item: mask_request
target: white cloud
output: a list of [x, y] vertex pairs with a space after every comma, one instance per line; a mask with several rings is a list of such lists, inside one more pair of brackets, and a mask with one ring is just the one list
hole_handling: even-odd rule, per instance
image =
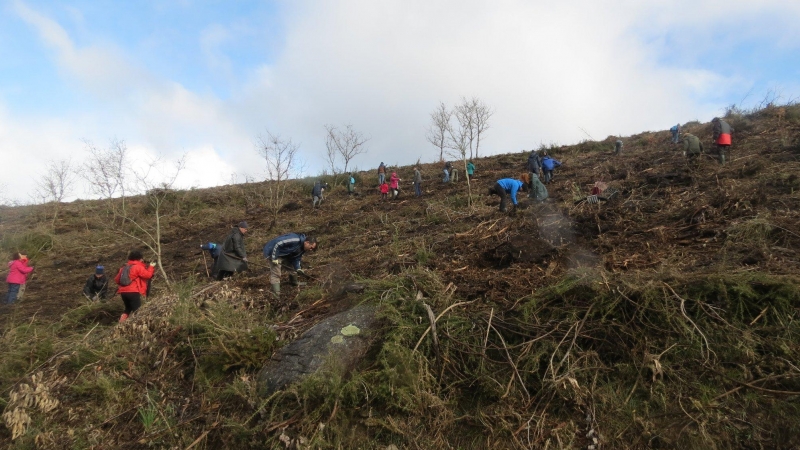
[[[518, 0], [481, 1], [473, 0], [300, 1], [282, 3], [284, 46], [274, 60], [241, 76], [225, 49], [237, 41], [224, 25], [209, 25], [197, 36], [209, 70], [198, 79], [246, 79], [241, 85], [233, 85], [229, 99], [192, 91], [176, 80], [158, 78], [114, 44], [100, 43], [79, 48], [60, 24], [19, 1], [13, 3], [15, 12], [36, 30], [44, 43], [54, 51], [54, 58], [63, 74], [94, 99], [89, 111], [67, 117], [19, 116], [0, 110], [0, 152], [7, 156], [21, 151], [25, 156], [12, 163], [12, 172], [30, 174], [41, 160], [59, 154], [54, 148], [80, 155], [82, 136], [99, 141], [112, 135], [126, 140], [130, 146], [174, 159], [188, 152], [193, 169], [179, 180], [187, 186], [206, 186], [229, 182], [231, 173], [259, 175], [263, 166], [253, 148], [253, 137], [265, 128], [298, 142], [311, 174], [324, 168], [324, 124], [350, 124], [371, 137], [370, 151], [353, 162], [363, 169], [381, 162], [406, 164], [435, 157], [435, 150], [423, 139], [429, 113], [441, 100], [451, 105], [462, 96], [479, 96], [496, 111], [482, 145], [484, 152], [508, 152], [551, 142], [570, 143], [585, 138], [582, 128], [595, 138], [665, 128], [679, 121], [706, 120], [746, 93], [755, 82], [739, 73], [727, 73], [696, 65], [696, 58], [712, 49], [752, 39], [772, 38], [786, 48], [800, 47], [800, 35], [794, 25], [800, 18], [800, 3], [771, 0], [759, 2], [721, 0], [656, 2], [624, 1], [533, 2]], [[720, 105], [707, 103], [713, 97], [725, 99]], [[731, 41], [721, 42], [711, 38], [719, 35]]]

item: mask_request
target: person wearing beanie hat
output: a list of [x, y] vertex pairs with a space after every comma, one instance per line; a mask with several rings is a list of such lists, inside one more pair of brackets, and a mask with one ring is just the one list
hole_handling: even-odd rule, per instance
[[244, 236], [247, 232], [249, 227], [246, 221], [241, 221], [237, 226], [233, 228], [224, 241], [218, 257], [215, 262], [211, 276], [218, 280], [231, 276], [236, 272], [241, 272], [248, 269], [247, 264], [248, 261], [244, 243]]
[[108, 289], [108, 281], [104, 271], [104, 266], [98, 265], [95, 269], [95, 273], [88, 278], [84, 286], [83, 291], [84, 296], [91, 301], [104, 301], [107, 299]]

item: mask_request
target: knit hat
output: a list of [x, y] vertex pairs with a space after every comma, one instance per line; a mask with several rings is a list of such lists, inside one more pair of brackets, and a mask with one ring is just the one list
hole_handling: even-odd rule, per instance
[[238, 225], [239, 228], [247, 229], [249, 228], [247, 222], [245, 221], [241, 221]]
[[98, 275], [100, 275], [104, 274], [104, 266], [100, 265], [99, 265], [97, 266], [96, 267], [96, 272], [94, 272]]

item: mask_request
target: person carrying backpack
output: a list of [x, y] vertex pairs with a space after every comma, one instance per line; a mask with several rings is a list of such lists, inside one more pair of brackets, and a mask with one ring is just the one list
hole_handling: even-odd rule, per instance
[[115, 278], [115, 282], [119, 285], [117, 292], [121, 297], [125, 306], [125, 310], [118, 321], [121, 323], [126, 321], [133, 312], [139, 309], [141, 305], [141, 295], [147, 295], [149, 286], [148, 280], [152, 279], [155, 272], [155, 262], [151, 262], [147, 266], [144, 261], [142, 253], [138, 250], [134, 250], [129, 253], [127, 264], [121, 268]]

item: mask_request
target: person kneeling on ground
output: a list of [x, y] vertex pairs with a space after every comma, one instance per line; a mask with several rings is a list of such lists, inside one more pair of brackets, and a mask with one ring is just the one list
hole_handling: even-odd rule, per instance
[[264, 257], [270, 260], [270, 283], [275, 299], [279, 298], [280, 292], [280, 287], [281, 267], [285, 266], [289, 272], [290, 284], [296, 286], [304, 284], [298, 283], [297, 274], [305, 275], [301, 265], [302, 256], [307, 250], [315, 251], [317, 247], [317, 240], [313, 237], [308, 237], [304, 234], [293, 233], [289, 233], [284, 235], [276, 237], [264, 245], [263, 250]]
[[526, 191], [528, 190], [528, 186], [521, 181], [509, 178], [505, 178], [497, 181], [488, 191], [489, 195], [498, 195], [501, 199], [500, 208], [498, 209], [502, 212], [507, 212], [507, 207], [508, 195], [510, 195], [513, 205], [516, 207], [518, 203], [516, 195], [519, 190]]
[[106, 276], [104, 273], [104, 266], [98, 265], [96, 268], [95, 273], [88, 278], [83, 289], [84, 296], [91, 301], [105, 301], [107, 297], [108, 285], [108, 281]]
[[141, 305], [141, 296], [148, 294], [148, 282], [154, 275], [156, 262], [152, 262], [146, 265], [143, 259], [143, 255], [140, 251], [134, 250], [129, 253], [127, 264], [121, 268], [115, 278], [115, 282], [119, 285], [117, 292], [121, 296], [126, 309], [119, 319], [120, 323], [126, 321], [132, 313], [139, 309]]

